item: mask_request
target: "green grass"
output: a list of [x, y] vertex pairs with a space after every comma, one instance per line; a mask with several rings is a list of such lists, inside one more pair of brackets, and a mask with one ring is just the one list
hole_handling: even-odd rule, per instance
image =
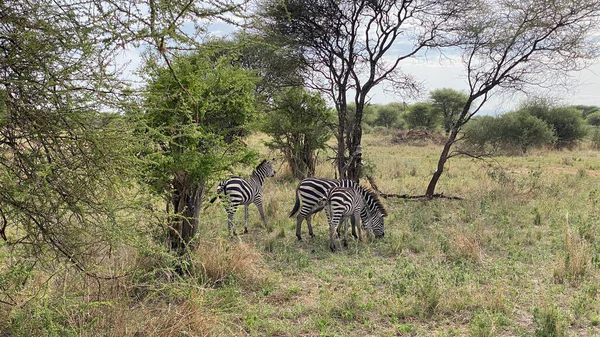
[[[134, 335], [138, 330], [148, 336], [243, 336], [600, 336], [600, 152], [582, 148], [568, 151], [539, 150], [522, 157], [499, 157], [489, 162], [465, 158], [451, 158], [435, 192], [464, 199], [421, 201], [398, 199], [384, 199], [388, 212], [385, 239], [366, 242], [350, 241], [347, 248], [332, 254], [328, 246], [328, 232], [325, 215], [321, 213], [313, 218], [315, 237], [309, 238], [305, 222], [302, 228], [304, 241], [298, 242], [295, 236], [295, 220], [287, 217], [294, 203], [294, 192], [297, 182], [288, 177], [284, 166], [277, 168], [278, 176], [265, 181], [265, 208], [269, 226], [265, 229], [254, 206], [250, 207], [249, 234], [227, 238], [226, 214], [220, 201], [202, 211], [199, 242], [202, 246], [193, 257], [192, 265], [203, 275], [190, 279], [172, 279], [156, 291], [159, 296], [136, 299], [129, 291], [104, 308], [95, 326], [104, 326], [105, 335]], [[363, 153], [375, 167], [374, 176], [382, 192], [401, 194], [424, 194], [441, 149], [438, 145], [391, 145], [390, 136], [365, 135]], [[41, 308], [24, 307], [11, 318], [24, 324], [31, 313], [50, 320], [58, 313]], [[319, 176], [334, 177], [333, 166], [323, 161], [317, 170]], [[261, 144], [262, 138], [256, 135], [247, 143], [272, 157]], [[242, 226], [243, 212], [240, 208], [235, 217], [238, 230]], [[67, 313], [57, 321], [73, 319]], [[166, 280], [170, 274], [164, 272], [158, 275]], [[128, 328], [105, 328], [117, 324]]]
[[[385, 199], [390, 215], [386, 220], [386, 239], [363, 243], [351, 241], [348, 248], [334, 254], [329, 252], [326, 219], [322, 214], [314, 218], [315, 238], [308, 238], [305, 223], [303, 229], [304, 242], [297, 242], [294, 233], [296, 220], [286, 218], [293, 205], [295, 183], [284, 177], [267, 180], [265, 187], [266, 208], [270, 210], [271, 234], [258, 227], [259, 221], [256, 211], [251, 211], [251, 234], [240, 237], [261, 252], [270, 271], [277, 279], [268, 295], [244, 293], [248, 306], [238, 306], [234, 316], [253, 318], [243, 328], [249, 335], [260, 336], [322, 335], [327, 336], [381, 336], [400, 335], [423, 336], [504, 336], [597, 335], [600, 310], [597, 286], [600, 276], [600, 214], [597, 210], [600, 191], [600, 153], [584, 149], [569, 151], [536, 151], [525, 157], [500, 157], [488, 162], [464, 158], [451, 158], [436, 190], [446, 195], [459, 196], [465, 200], [408, 201], [401, 199]], [[387, 140], [368, 135], [364, 139], [365, 156], [376, 165], [375, 178], [383, 192], [402, 194], [423, 194], [440, 150], [439, 146], [431, 145], [417, 147], [393, 145]], [[217, 219], [204, 225], [210, 228], [209, 235], [226, 236], [225, 215], [223, 210]], [[323, 163], [319, 169], [320, 176], [333, 177], [333, 168]]]

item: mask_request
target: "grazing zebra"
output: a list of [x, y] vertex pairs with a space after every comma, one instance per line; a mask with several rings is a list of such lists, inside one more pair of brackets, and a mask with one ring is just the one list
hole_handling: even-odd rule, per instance
[[[358, 189], [365, 201], [372, 216], [373, 228], [373, 234], [377, 237], [384, 237], [384, 224], [383, 217], [387, 216], [387, 212], [376, 195], [372, 192], [351, 180], [338, 180], [319, 178], [306, 178], [301, 181], [296, 189], [296, 195], [295, 204], [289, 216], [292, 217], [297, 214], [296, 236], [300, 242], [302, 240], [301, 233], [301, 225], [304, 219], [306, 219], [310, 236], [314, 236], [312, 228], [311, 219], [313, 214], [323, 209], [323, 205], [320, 202], [330, 188], [338, 186]], [[356, 236], [354, 232], [353, 227], [353, 235]]]
[[[362, 218], [362, 226], [367, 228], [367, 230], [371, 229], [371, 215], [365, 203], [365, 199], [357, 189], [337, 186], [328, 190], [326, 196], [322, 198], [319, 204], [325, 208], [329, 225], [329, 246], [332, 252], [336, 252], [336, 247], [334, 241], [334, 233], [337, 229], [339, 234], [340, 227], [344, 225], [344, 231], [343, 246], [347, 247], [347, 223], [348, 217], [353, 216], [357, 225]], [[358, 230], [360, 236], [360, 224]]]
[[[244, 233], [248, 233], [247, 225], [249, 204], [254, 203], [257, 207], [261, 218], [266, 228], [267, 224], [263, 209], [262, 202], [263, 195], [262, 188], [265, 177], [273, 177], [276, 173], [272, 166], [274, 159], [270, 160], [263, 160], [256, 168], [251, 175], [249, 181], [240, 177], [233, 177], [220, 183], [217, 188], [218, 195], [226, 195], [229, 199], [225, 209], [228, 214], [228, 233], [230, 236], [233, 228], [233, 235], [237, 235], [233, 223], [234, 215], [239, 205], [244, 205], [245, 216], [244, 219]], [[216, 197], [211, 200], [211, 204], [216, 198]]]

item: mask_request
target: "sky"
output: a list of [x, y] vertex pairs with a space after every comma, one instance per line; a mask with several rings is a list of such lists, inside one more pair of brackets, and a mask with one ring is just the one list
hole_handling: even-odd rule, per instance
[[[429, 92], [436, 89], [449, 88], [465, 92], [468, 88], [463, 64], [458, 56], [454, 61], [448, 58], [441, 58], [435, 53], [429, 52], [424, 56], [405, 60], [401, 65], [402, 71], [415, 77], [423, 86], [423, 92], [421, 96], [414, 99], [408, 99], [386, 92], [382, 86], [373, 88], [370, 103], [375, 104], [384, 104], [392, 102], [405, 101], [409, 103], [426, 100]], [[567, 76], [576, 84], [567, 88], [554, 88], [553, 90], [535, 93], [550, 98], [559, 105], [587, 105], [600, 106], [600, 59], [596, 59], [587, 69], [581, 71], [569, 73]], [[492, 92], [492, 96], [481, 109], [480, 114], [497, 115], [517, 108], [521, 102], [527, 99], [528, 95], [521, 93], [506, 93]], [[219, 36], [226, 36], [232, 33], [231, 26], [221, 22], [215, 22], [208, 27], [211, 34]], [[396, 50], [400, 52], [402, 48], [400, 45]]]
[[[411, 75], [422, 84], [423, 91], [420, 97], [409, 99], [386, 92], [381, 85], [373, 89], [370, 98], [370, 104], [384, 104], [392, 102], [403, 102], [412, 103], [426, 100], [429, 92], [436, 89], [445, 88], [450, 88], [461, 91], [466, 91], [467, 87], [464, 67], [459, 58], [454, 61], [448, 58], [441, 58], [434, 53], [430, 52], [424, 56], [405, 60], [401, 64], [402, 71]], [[545, 96], [550, 96], [553, 101], [563, 105], [587, 105], [600, 106], [600, 59], [596, 59], [587, 69], [567, 74], [577, 84], [568, 88], [556, 89], [541, 93]], [[493, 92], [491, 98], [481, 109], [480, 114], [497, 115], [513, 110], [529, 96], [522, 93], [504, 94]], [[134, 81], [138, 79], [133, 73], [140, 63], [139, 51], [134, 49], [123, 50], [119, 58], [118, 64], [126, 64], [124, 76]], [[222, 22], [216, 22], [208, 26], [209, 33], [214, 36], [229, 36], [233, 31], [231, 26]]]
[[[440, 60], [436, 55], [425, 58], [413, 59], [405, 61], [402, 66], [402, 70], [418, 79], [423, 85], [423, 95], [415, 100], [426, 100], [428, 93], [433, 90], [443, 88], [450, 88], [464, 92], [468, 89], [464, 67], [460, 60], [451, 61], [447, 60]], [[600, 59], [596, 59], [587, 69], [577, 72], [572, 72], [567, 75], [577, 84], [567, 88], [554, 88], [553, 90], [535, 93], [540, 95], [549, 96], [560, 105], [589, 105], [600, 106]], [[480, 112], [484, 114], [497, 115], [517, 108], [522, 101], [526, 100], [528, 96], [522, 93], [512, 93], [502, 94], [494, 91], [491, 98], [484, 106]], [[386, 92], [379, 86], [375, 90], [370, 103], [385, 104], [391, 102], [402, 101], [402, 97], [398, 97]]]

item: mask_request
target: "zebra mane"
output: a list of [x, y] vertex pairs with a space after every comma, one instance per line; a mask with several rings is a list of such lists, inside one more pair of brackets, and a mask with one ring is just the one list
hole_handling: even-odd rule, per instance
[[264, 159], [260, 162], [262, 163], [259, 163], [255, 169], [256, 170], [257, 170], [262, 166], [269, 160], [265, 159]]
[[360, 189], [365, 191], [373, 200], [376, 206], [377, 206], [384, 217], [388, 215], [388, 214], [379, 197], [377, 193], [366, 187], [357, 184], [357, 185]]

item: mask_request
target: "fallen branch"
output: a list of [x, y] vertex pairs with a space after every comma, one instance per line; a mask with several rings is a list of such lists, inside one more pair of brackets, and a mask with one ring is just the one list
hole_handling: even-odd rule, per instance
[[442, 193], [434, 194], [431, 199], [426, 195], [420, 195], [394, 194], [380, 193], [379, 195], [384, 198], [392, 198], [413, 199], [427, 199], [429, 200], [435, 198], [439, 198], [453, 200], [464, 200], [463, 198], [459, 197], [451, 196], [447, 196]]
[[382, 193], [377, 186], [375, 182], [374, 178], [369, 175], [366, 177], [370, 184], [373, 190], [377, 192], [381, 197], [386, 198], [391, 198], [414, 199], [425, 199], [429, 200], [435, 198], [439, 198], [453, 200], [464, 200], [463, 198], [451, 196], [447, 196], [442, 193], [434, 194], [431, 199], [425, 195], [409, 195], [405, 194], [399, 195], [401, 194], [396, 194]]

